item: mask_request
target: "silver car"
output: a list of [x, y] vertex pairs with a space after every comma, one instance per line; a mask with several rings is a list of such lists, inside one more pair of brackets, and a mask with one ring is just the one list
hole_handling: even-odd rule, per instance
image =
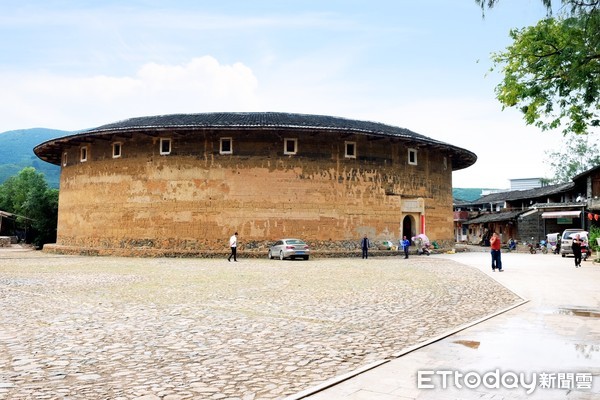
[[560, 250], [560, 254], [564, 257], [567, 255], [573, 255], [572, 246], [573, 239], [577, 233], [583, 238], [585, 236], [587, 240], [587, 237], [588, 232], [582, 229], [566, 229], [562, 234]]
[[269, 249], [268, 254], [269, 260], [277, 257], [281, 260], [288, 258], [293, 259], [297, 257], [305, 260], [309, 260], [310, 249], [308, 245], [303, 241], [299, 239], [291, 238], [277, 240]]

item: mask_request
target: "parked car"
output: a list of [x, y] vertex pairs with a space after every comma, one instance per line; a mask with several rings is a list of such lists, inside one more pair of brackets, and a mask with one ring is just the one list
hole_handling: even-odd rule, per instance
[[291, 238], [287, 238], [276, 241], [269, 249], [268, 254], [269, 260], [277, 257], [281, 260], [288, 258], [293, 259], [297, 257], [302, 258], [305, 260], [309, 260], [310, 250], [308, 245], [303, 241], [299, 239]]
[[561, 236], [560, 253], [562, 257], [566, 257], [566, 255], [571, 255], [573, 254], [571, 246], [572, 246], [573, 237], [577, 234], [580, 234], [583, 238], [584, 234], [587, 238], [587, 232], [583, 229], [566, 229]]

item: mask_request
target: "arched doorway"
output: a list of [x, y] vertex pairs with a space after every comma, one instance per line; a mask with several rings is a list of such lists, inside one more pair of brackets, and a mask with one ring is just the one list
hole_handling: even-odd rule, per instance
[[411, 215], [407, 215], [403, 218], [402, 225], [402, 235], [407, 237], [408, 240], [412, 242], [412, 237], [416, 235], [415, 229], [414, 226], [414, 219]]

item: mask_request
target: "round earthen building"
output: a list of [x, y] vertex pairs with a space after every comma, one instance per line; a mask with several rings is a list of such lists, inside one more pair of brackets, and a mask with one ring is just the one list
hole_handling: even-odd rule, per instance
[[189, 255], [208, 256], [228, 250], [228, 238], [235, 231], [239, 232], [240, 250], [266, 254], [267, 245], [280, 237], [299, 237], [307, 241], [315, 252], [352, 249], [366, 233], [373, 243], [424, 233], [437, 242], [453, 242], [452, 172], [473, 165], [477, 158], [472, 152], [398, 127], [378, 123], [325, 116], [266, 112], [254, 113], [214, 113], [169, 115], [133, 118], [44, 142], [33, 150], [40, 159], [61, 166], [57, 243], [44, 247], [51, 251], [103, 254], [139, 255]]

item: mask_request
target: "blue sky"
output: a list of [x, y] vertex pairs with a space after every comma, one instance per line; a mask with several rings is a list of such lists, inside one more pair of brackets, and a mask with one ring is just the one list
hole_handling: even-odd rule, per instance
[[517, 110], [502, 110], [492, 91], [501, 78], [495, 73], [489, 74], [491, 52], [503, 50], [509, 43], [508, 29], [534, 24], [546, 14], [539, 0], [504, 0], [484, 18], [474, 0], [384, 1], [329, 0], [177, 1], [142, 0], [138, 1], [3, 1], [0, 26], [0, 132], [37, 127], [70, 130], [85, 129], [131, 117], [160, 114], [223, 111], [276, 111], [321, 114], [382, 122], [401, 127], [475, 152], [479, 158], [475, 166], [453, 173], [453, 186], [507, 188], [509, 179], [548, 176], [544, 151], [557, 149], [563, 139], [559, 132], [543, 132], [525, 125]]

